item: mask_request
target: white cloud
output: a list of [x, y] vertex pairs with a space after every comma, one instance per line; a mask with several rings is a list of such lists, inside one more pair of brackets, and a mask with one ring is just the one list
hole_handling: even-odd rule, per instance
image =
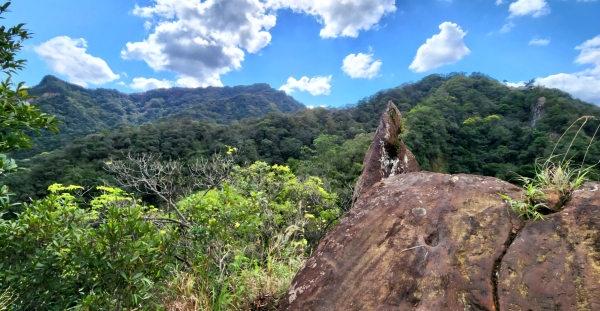
[[502, 1], [504, 0], [496, 0], [495, 4], [498, 5], [505, 3]]
[[511, 29], [515, 27], [515, 24], [511, 21], [510, 21], [504, 25], [499, 31], [501, 33], [506, 33], [510, 31]]
[[600, 35], [590, 39], [575, 48], [581, 51], [575, 60], [576, 63], [593, 65], [593, 67], [579, 72], [570, 74], [564, 73], [557, 74], [542, 78], [537, 79], [538, 84], [553, 88], [558, 88], [568, 92], [577, 97], [590, 102], [600, 105]]
[[127, 43], [126, 47], [121, 53], [123, 58], [144, 60], [150, 67], [157, 71], [167, 70], [175, 72], [183, 83], [191, 87], [214, 85], [221, 86], [220, 75], [240, 68], [245, 54], [243, 49], [250, 53], [255, 53], [269, 44], [271, 40], [268, 30], [274, 26], [276, 21], [275, 15], [267, 13], [263, 3], [256, 0], [232, 0], [228, 1], [208, 0], [202, 2], [198, 0], [155, 0], [151, 7], [135, 7], [133, 14], [146, 18], [155, 17], [160, 19], [147, 39], [141, 42]]
[[511, 12], [510, 17], [515, 17], [520, 16], [531, 15], [534, 17], [538, 17], [549, 14], [551, 10], [549, 6], [545, 0], [518, 0], [518, 1], [511, 3], [509, 7], [509, 12]]
[[360, 30], [367, 30], [376, 27], [381, 18], [385, 15], [396, 11], [395, 0], [345, 0], [341, 1], [337, 0], [268, 0], [266, 6], [273, 9], [285, 8], [289, 8], [296, 12], [301, 12], [316, 16], [319, 21], [324, 24], [324, 28], [320, 32], [320, 36], [324, 38], [334, 38], [340, 36], [357, 37]]
[[545, 46], [549, 44], [551, 40], [549, 39], [541, 39], [537, 37], [534, 37], [529, 43], [529, 45], [534, 45]]
[[272, 42], [269, 31], [276, 23], [275, 10], [288, 8], [295, 11], [313, 15], [324, 25], [320, 36], [325, 38], [341, 36], [357, 37], [359, 31], [374, 28], [383, 16], [396, 10], [393, 0], [353, 0], [333, 1], [311, 0], [153, 0], [149, 6], [144, 7], [134, 6], [133, 15], [153, 20], [145, 22], [144, 27], [151, 30], [151, 34], [142, 42], [129, 42], [121, 52], [122, 58], [143, 60], [156, 71], [174, 71], [181, 83], [193, 87], [213, 85], [222, 86], [220, 76], [234, 70], [240, 69], [246, 53], [257, 53]]
[[121, 81], [120, 81], [117, 83], [118, 85], [127, 86], [125, 82]]
[[537, 78], [537, 83], [552, 88], [557, 88], [566, 91], [583, 100], [591, 102], [600, 105], [600, 74], [599, 70], [586, 70], [581, 72], [570, 74], [562, 73], [542, 78]]
[[[176, 81], [172, 81], [164, 79], [160, 80], [153, 78], [149, 78], [139, 77], [133, 79], [129, 87], [145, 91], [153, 89], [162, 88], [180, 87], [185, 88], [193, 88], [198, 87], [194, 78], [181, 78]], [[122, 82], [118, 83], [121, 84]]]
[[521, 87], [525, 86], [525, 82], [523, 81], [516, 83], [509, 82], [505, 82], [504, 84], [510, 87], [518, 88]]
[[365, 54], [359, 53], [357, 54], [350, 54], [343, 60], [343, 64], [342, 68], [344, 72], [353, 78], [364, 78], [371, 79], [377, 76], [380, 70], [382, 63], [380, 60], [374, 61], [373, 58], [373, 54]]
[[421, 46], [418, 50], [414, 60], [408, 68], [416, 72], [423, 72], [437, 68], [443, 65], [455, 63], [470, 53], [463, 40], [463, 38], [467, 33], [460, 28], [457, 24], [449, 22], [444, 22], [439, 27], [441, 30], [440, 34], [435, 35], [431, 38], [426, 40], [426, 43]]
[[581, 50], [580, 55], [576, 58], [576, 62], [582, 64], [595, 64], [596, 66], [600, 66], [600, 35], [599, 35], [591, 39], [576, 47], [576, 49]]
[[152, 89], [163, 88], [170, 88], [177, 85], [175, 82], [166, 80], [167, 79], [160, 80], [153, 78], [148, 78], [139, 77], [133, 79], [131, 84], [128, 86], [132, 88], [145, 91]]
[[298, 80], [297, 80], [292, 77], [288, 79], [286, 84], [280, 87], [279, 90], [282, 90], [289, 94], [293, 92], [297, 89], [301, 91], [308, 91], [312, 96], [321, 95], [329, 95], [331, 86], [329, 83], [331, 81], [332, 75], [324, 77], [314, 77], [309, 80], [309, 78], [305, 76]]
[[83, 39], [72, 39], [66, 36], [59, 36], [34, 47], [34, 51], [41, 57], [52, 70], [60, 74], [67, 75], [70, 82], [86, 87], [89, 83], [97, 85], [109, 82], [119, 78], [119, 74], [114, 74], [104, 60], [86, 53], [87, 42]]

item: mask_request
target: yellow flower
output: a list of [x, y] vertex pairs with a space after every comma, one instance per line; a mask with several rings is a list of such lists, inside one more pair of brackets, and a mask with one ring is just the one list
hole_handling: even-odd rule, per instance
[[240, 226], [240, 225], [237, 221], [235, 224], [235, 228], [241, 227]]

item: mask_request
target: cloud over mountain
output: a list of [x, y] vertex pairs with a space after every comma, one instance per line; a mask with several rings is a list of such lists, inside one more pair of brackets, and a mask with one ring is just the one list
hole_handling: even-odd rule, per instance
[[136, 7], [132, 14], [146, 18], [156, 18], [160, 20], [147, 39], [141, 42], [127, 43], [126, 47], [121, 53], [123, 58], [144, 60], [150, 67], [157, 71], [166, 70], [173, 71], [190, 86], [221, 86], [220, 75], [240, 68], [245, 55], [244, 50], [250, 53], [255, 53], [269, 44], [271, 40], [268, 30], [275, 25], [276, 19], [275, 15], [267, 13], [262, 3], [257, 0], [233, 0], [225, 1], [209, 0], [202, 2], [198, 0], [156, 0], [153, 6], [145, 7]]
[[538, 78], [536, 83], [549, 87], [562, 89], [582, 99], [600, 105], [600, 35], [586, 41], [575, 48], [581, 51], [574, 62], [581, 64], [591, 64], [593, 67], [572, 74], [562, 73], [553, 75], [543, 78]]
[[90, 84], [103, 84], [120, 78], [119, 74], [114, 74], [107, 64], [104, 60], [86, 53], [87, 43], [83, 38], [75, 39], [65, 36], [60, 36], [49, 40], [33, 48], [35, 52], [39, 55], [54, 72], [68, 76], [70, 82], [86, 87]]
[[439, 67], [443, 65], [455, 63], [470, 53], [462, 38], [468, 33], [461, 29], [457, 24], [449, 22], [444, 22], [439, 27], [441, 30], [440, 34], [435, 35], [431, 38], [427, 39], [425, 43], [419, 48], [415, 57], [409, 68], [416, 72], [425, 72]]
[[329, 95], [331, 86], [329, 83], [331, 80], [332, 76], [331, 75], [324, 77], [314, 77], [310, 79], [305, 76], [298, 80], [292, 77], [288, 79], [286, 84], [280, 87], [279, 90], [284, 90], [288, 95], [292, 93], [297, 89], [301, 91], [308, 91], [311, 95], [315, 96], [320, 95]]
[[240, 69], [246, 53], [256, 53], [271, 43], [271, 35], [269, 31], [276, 23], [275, 11], [279, 9], [288, 9], [316, 16], [324, 26], [320, 34], [322, 38], [334, 38], [340, 36], [357, 37], [360, 30], [368, 30], [376, 26], [383, 15], [396, 11], [394, 0], [356, 0], [334, 1], [306, 0], [270, 0], [266, 1], [252, 0], [154, 0], [151, 5], [143, 7], [136, 6], [133, 11], [134, 15], [155, 21], [144, 26], [152, 31], [144, 41], [127, 43], [121, 54], [123, 58], [143, 60], [155, 71], [170, 71], [176, 73], [179, 79], [178, 84], [193, 87], [213, 85], [222, 86], [220, 76], [234, 70]]
[[364, 78], [371, 79], [377, 76], [379, 73], [382, 63], [380, 60], [374, 61], [373, 54], [367, 54], [360, 53], [356, 54], [350, 54], [343, 60], [343, 64], [342, 68], [344, 72], [352, 78]]

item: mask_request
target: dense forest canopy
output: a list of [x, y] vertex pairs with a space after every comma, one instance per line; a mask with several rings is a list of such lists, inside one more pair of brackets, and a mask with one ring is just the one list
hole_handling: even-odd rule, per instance
[[134, 126], [161, 120], [178, 120], [182, 118], [191, 118], [208, 123], [212, 122], [225, 124], [232, 120], [237, 120], [247, 117], [260, 117], [272, 112], [291, 113], [305, 107], [282, 91], [278, 91], [265, 84], [256, 84], [248, 86], [222, 87], [157, 89], [141, 93], [126, 94], [110, 89], [88, 89], [65, 82], [53, 76], [47, 75], [39, 84], [30, 90], [30, 94], [39, 97], [30, 100], [46, 112], [54, 115], [65, 123], [59, 126], [62, 135], [39, 138], [34, 137], [34, 149], [17, 152], [13, 157], [26, 158], [64, 146], [76, 138], [118, 127], [120, 125]]
[[[163, 119], [137, 127], [126, 125], [75, 139], [69, 144], [55, 151], [34, 156], [19, 162], [28, 169], [11, 175], [5, 181], [22, 200], [44, 196], [50, 183], [56, 182], [89, 186], [111, 183], [111, 177], [105, 169], [107, 158], [121, 158], [126, 152], [151, 152], [167, 158], [188, 160], [212, 154], [227, 145], [241, 149], [240, 163], [252, 163], [259, 160], [272, 164], [288, 164], [296, 174], [321, 176], [332, 188], [341, 188], [353, 183], [360, 173], [364, 155], [387, 102], [391, 100], [398, 106], [404, 118], [405, 135], [403, 139], [415, 155], [424, 170], [451, 173], [481, 174], [510, 180], [516, 174], [531, 175], [536, 158], [550, 155], [560, 137], [573, 122], [583, 115], [600, 117], [600, 107], [572, 98], [569, 94], [556, 89], [537, 87], [511, 88], [483, 74], [454, 73], [447, 75], [431, 75], [418, 82], [382, 91], [358, 102], [356, 106], [342, 109], [332, 108], [301, 109], [291, 114], [272, 113], [262, 117], [250, 117], [224, 124], [207, 122], [196, 114], [190, 114], [187, 118]], [[573, 157], [574, 162], [579, 163], [599, 122], [589, 121], [573, 143], [568, 158]], [[600, 159], [600, 147], [596, 139], [589, 149], [586, 162], [593, 164]], [[554, 153], [560, 154], [565, 151], [576, 131], [572, 130], [564, 136]], [[156, 90], [145, 96], [156, 98], [155, 94], [168, 94], [183, 90]], [[234, 112], [240, 118], [243, 112]], [[109, 93], [114, 91], [96, 90]]]

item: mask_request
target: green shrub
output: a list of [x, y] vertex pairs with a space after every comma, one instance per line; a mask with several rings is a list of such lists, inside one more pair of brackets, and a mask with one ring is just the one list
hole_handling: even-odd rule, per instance
[[[94, 213], [89, 213], [74, 202], [74, 197], [67, 193], [55, 193], [45, 198], [24, 205], [24, 210], [15, 220], [0, 220], [0, 257], [5, 259], [0, 265], [0, 291], [11, 287], [17, 296], [14, 307], [18, 309], [30, 309], [61, 310], [77, 306], [94, 306], [94, 310], [111, 310], [136, 307], [149, 298], [155, 290], [154, 285], [166, 278], [166, 268], [171, 260], [170, 232], [157, 230], [152, 223], [144, 220], [143, 206], [135, 204], [121, 204], [117, 201], [107, 202]], [[55, 192], [74, 189], [72, 187], [54, 187]]]

